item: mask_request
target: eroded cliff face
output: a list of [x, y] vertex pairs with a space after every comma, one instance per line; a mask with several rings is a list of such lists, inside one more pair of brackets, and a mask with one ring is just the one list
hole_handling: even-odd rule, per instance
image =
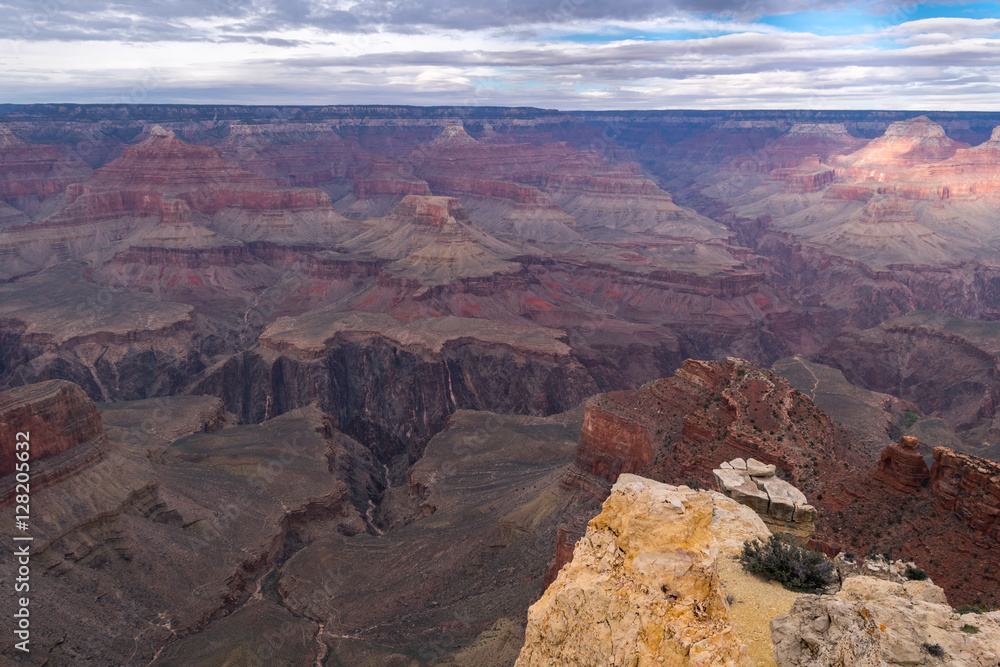
[[[516, 663], [517, 667], [552, 667], [576, 665], [717, 665], [750, 667], [749, 651], [733, 626], [717, 566], [719, 547], [713, 532], [713, 509], [716, 502], [728, 501], [704, 492], [662, 484], [627, 473], [619, 478], [599, 515], [590, 521], [585, 536], [577, 543], [572, 562], [565, 566], [537, 603], [529, 610], [525, 644]], [[743, 507], [748, 524], [766, 533], [756, 514]]]
[[956, 452], [944, 447], [934, 448], [934, 461], [931, 471], [931, 488], [941, 507], [954, 513], [978, 535], [990, 537], [995, 543], [1000, 542], [1000, 463]]
[[846, 330], [826, 344], [817, 356], [817, 360], [842, 370], [846, 378], [854, 384], [912, 401], [926, 414], [938, 411], [971, 447], [979, 447], [996, 432], [992, 422], [1000, 405], [1000, 385], [997, 356], [1000, 350], [996, 344], [998, 326], [995, 322], [950, 317], [939, 313], [923, 311], [890, 320], [877, 327], [861, 331]]
[[886, 445], [875, 470], [860, 470], [833, 480], [824, 493], [823, 510], [837, 514], [837, 520], [812, 546], [831, 555], [842, 551], [902, 554], [917, 561], [946, 591], [954, 604], [995, 604], [998, 580], [994, 565], [1000, 553], [1000, 464], [935, 446], [933, 463], [930, 470], [914, 436], [903, 436], [899, 442]]
[[903, 491], [915, 491], [926, 485], [930, 480], [930, 474], [923, 456], [916, 449], [918, 442], [914, 436], [903, 436], [898, 444], [893, 444], [887, 447], [883, 452], [879, 462], [877, 475], [885, 481]]
[[598, 389], [593, 377], [571, 354], [560, 331], [532, 326], [447, 317], [403, 323], [389, 316], [366, 313], [318, 312], [304, 317], [280, 319], [262, 334], [259, 348], [233, 357], [212, 370], [198, 383], [197, 391], [223, 397], [227, 407], [246, 421], [257, 422], [314, 402], [334, 417], [337, 427], [369, 446], [383, 462], [402, 453], [415, 462], [428, 439], [442, 429], [449, 415], [461, 408], [543, 416], [568, 410]]
[[[29, 463], [33, 471], [33, 486], [36, 490], [55, 479], [57, 473], [66, 474], [100, 458], [107, 443], [100, 412], [79, 386], [64, 380], [52, 380], [45, 382], [23, 386], [0, 393], [0, 421], [3, 425], [4, 446], [0, 454], [0, 477], [12, 474], [18, 461], [14, 444], [16, 433], [26, 433], [22, 440], [29, 443]], [[8, 485], [6, 480], [0, 481], [0, 504], [7, 500]], [[64, 460], [39, 467], [44, 461], [61, 456]], [[78, 452], [68, 453], [78, 447]]]
[[576, 465], [588, 474], [602, 476], [613, 482], [618, 472], [641, 470], [643, 474], [666, 481], [703, 480], [706, 487], [712, 483], [711, 471], [723, 460], [751, 457], [775, 466], [796, 485], [808, 492], [820, 489], [824, 481], [816, 469], [833, 470], [834, 458], [859, 463], [872, 461], [874, 453], [854, 446], [842, 430], [785, 379], [741, 359], [730, 358], [723, 362], [686, 359], [673, 377], [650, 382], [636, 391], [614, 392], [594, 397], [588, 404], [590, 428], [583, 431]]
[[599, 397], [588, 401], [574, 465], [587, 474], [601, 477], [610, 482], [615, 482], [621, 474], [635, 473], [653, 459], [653, 442], [647, 427], [632, 417], [620, 411], [615, 411], [613, 405], [604, 408]]
[[63, 147], [28, 142], [23, 139], [5, 125], [0, 125], [0, 175], [0, 199], [9, 199], [22, 205], [62, 194], [67, 186], [88, 176], [91, 171], [90, 166], [79, 157]]

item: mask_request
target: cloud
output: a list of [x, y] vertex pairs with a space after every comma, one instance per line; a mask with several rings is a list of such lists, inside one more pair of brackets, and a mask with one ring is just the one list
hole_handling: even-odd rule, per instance
[[229, 31], [258, 33], [276, 30], [309, 28], [332, 32], [374, 31], [384, 29], [405, 33], [434, 28], [461, 30], [509, 29], [521, 26], [559, 25], [572, 21], [626, 22], [683, 16], [694, 16], [732, 19], [808, 11], [829, 11], [844, 7], [861, 8], [876, 15], [911, 4], [905, 0], [758, 0], [508, 0], [493, 1], [465, 0], [260, 0], [251, 3], [240, 0], [161, 0], [145, 3], [110, 0], [2, 0], [0, 6], [5, 20], [0, 27], [0, 38], [73, 40], [86, 39], [149, 41], [211, 39], [210, 35], [191, 27], [191, 21], [214, 20]]
[[[707, 0], [623, 0], [611, 3], [594, 0], [510, 0], [504, 1], [431, 0], [169, 0], [139, 4], [93, 0], [0, 0], [7, 21], [0, 27], [0, 86], [7, 101], [122, 101], [226, 103], [372, 103], [537, 105], [564, 108], [754, 107], [815, 105], [842, 108], [921, 107], [994, 108], [999, 91], [996, 55], [1000, 50], [1000, 20], [993, 18], [913, 17], [927, 14], [903, 2], [848, 2], [840, 0]], [[839, 6], [865, 9], [864, 21], [846, 34], [820, 35], [767, 22], [778, 12], [830, 10]], [[830, 14], [819, 14], [786, 25], [810, 26]]]

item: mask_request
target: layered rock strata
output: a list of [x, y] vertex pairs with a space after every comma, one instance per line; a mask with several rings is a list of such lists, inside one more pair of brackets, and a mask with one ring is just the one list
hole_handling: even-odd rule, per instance
[[599, 396], [587, 401], [583, 426], [574, 465], [585, 472], [614, 483], [621, 474], [635, 473], [651, 461], [653, 456], [653, 442], [647, 427], [623, 411], [615, 410], [613, 404], [601, 401]]
[[934, 462], [931, 472], [931, 488], [941, 506], [954, 513], [977, 534], [990, 537], [1000, 543], [1000, 463], [956, 452], [945, 447], [938, 447], [934, 449]]
[[882, 453], [878, 466], [877, 476], [901, 491], [914, 491], [927, 485], [930, 480], [930, 474], [923, 456], [917, 450], [918, 441], [916, 437], [910, 436], [901, 436], [899, 443], [890, 444]]
[[801, 546], [805, 544], [815, 531], [815, 521], [819, 513], [807, 500], [806, 496], [794, 486], [775, 476], [776, 467], [772, 464], [764, 464], [752, 458], [745, 461], [741, 458], [726, 462], [713, 471], [719, 490], [735, 500], [751, 508], [760, 515], [773, 533], [786, 536]]
[[886, 130], [883, 136], [873, 140], [854, 153], [839, 158], [835, 162], [848, 177], [856, 179], [870, 179], [878, 181], [890, 180], [893, 176], [919, 164], [942, 161], [952, 157], [958, 149], [969, 148], [968, 144], [952, 140], [946, 135], [943, 127], [923, 115], [909, 120], [892, 123]]
[[28, 197], [49, 197], [61, 194], [69, 184], [87, 177], [91, 170], [89, 166], [78, 156], [57, 146], [31, 143], [20, 138], [5, 125], [0, 125], [0, 199]]
[[[52, 380], [0, 392], [0, 421], [3, 425], [4, 446], [0, 454], [0, 503], [7, 501], [15, 485], [14, 473], [16, 469], [18, 451], [28, 451], [32, 490], [36, 491], [100, 459], [106, 449], [107, 439], [98, 409], [79, 386], [64, 380]], [[28, 449], [17, 450], [14, 444], [19, 441], [28, 442]], [[20, 432], [27, 436], [18, 438]]]

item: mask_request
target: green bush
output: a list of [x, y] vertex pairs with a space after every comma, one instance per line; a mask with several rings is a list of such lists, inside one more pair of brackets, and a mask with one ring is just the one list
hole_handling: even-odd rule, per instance
[[942, 647], [938, 644], [934, 644], [924, 643], [923, 648], [931, 655], [937, 657], [942, 657], [945, 653]]
[[986, 613], [1000, 610], [996, 605], [977, 604], [975, 605], [962, 605], [954, 609], [958, 614], [963, 615], [969, 613]]
[[833, 579], [833, 565], [823, 554], [798, 547], [772, 535], [767, 542], [762, 542], [757, 538], [745, 541], [738, 560], [747, 572], [777, 581], [787, 589], [798, 592], [818, 592], [825, 588]]
[[904, 575], [908, 580], [923, 581], [928, 579], [929, 575], [923, 570], [921, 568], [908, 565], [905, 571]]

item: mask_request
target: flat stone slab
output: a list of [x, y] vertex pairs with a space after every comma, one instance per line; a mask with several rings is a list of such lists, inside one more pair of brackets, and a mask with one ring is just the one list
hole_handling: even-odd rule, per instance
[[[818, 513], [801, 491], [789, 483], [775, 476], [776, 467], [772, 464], [765, 464], [754, 459], [735, 459], [721, 465], [713, 471], [719, 489], [734, 500], [752, 508], [760, 515], [774, 532], [795, 536], [797, 542], [804, 542], [812, 534]], [[753, 472], [762, 473], [757, 476]]]
[[742, 471], [730, 469], [715, 469], [713, 473], [721, 491], [734, 500], [751, 508], [760, 515], [766, 515], [768, 511], [769, 501], [768, 495], [757, 486], [748, 475]]

